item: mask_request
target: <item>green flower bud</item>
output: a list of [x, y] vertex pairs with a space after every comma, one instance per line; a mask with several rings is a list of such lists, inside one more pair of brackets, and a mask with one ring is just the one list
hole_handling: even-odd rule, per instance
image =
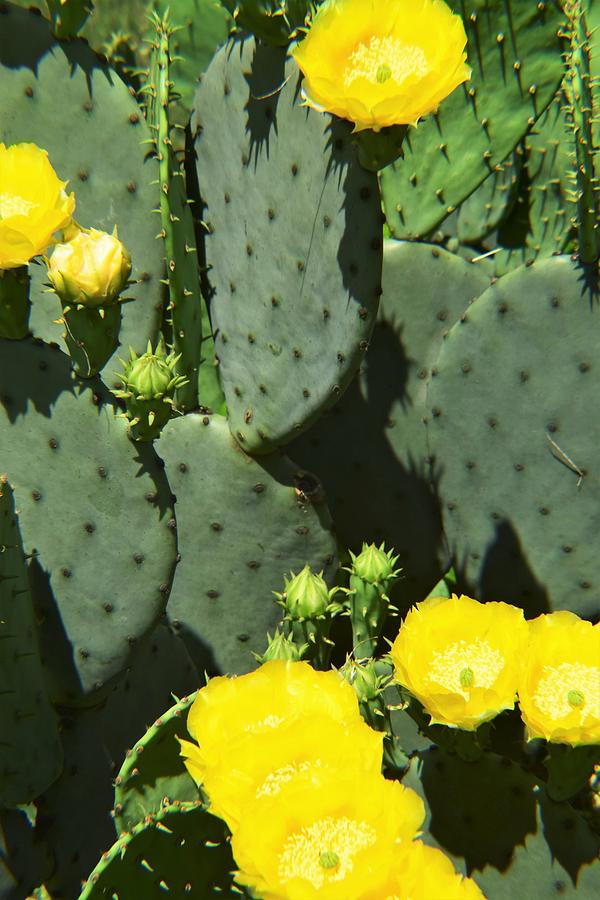
[[363, 543], [362, 552], [356, 556], [350, 552], [352, 563], [350, 571], [362, 580], [374, 585], [388, 582], [397, 577], [402, 569], [394, 569], [399, 556], [393, 556], [393, 551], [385, 552], [384, 543], [378, 547], [374, 544], [369, 545]]
[[158, 437], [161, 430], [171, 417], [173, 410], [173, 402], [176, 389], [187, 382], [187, 378], [176, 374], [175, 367], [181, 356], [171, 353], [167, 354], [162, 338], [154, 352], [149, 341], [146, 353], [139, 356], [130, 348], [130, 359], [126, 362], [121, 360], [125, 373], [118, 375], [124, 386], [122, 390], [114, 391], [116, 396], [125, 400], [128, 416], [133, 437], [137, 440], [148, 441]]
[[[311, 619], [325, 616], [329, 610], [332, 593], [328, 589], [321, 572], [316, 576], [307, 564], [302, 571], [296, 575], [292, 571], [290, 580], [284, 578], [284, 594], [276, 594], [289, 617], [296, 620]], [[332, 589], [334, 594], [336, 589]]]
[[377, 673], [376, 661], [371, 658], [359, 661], [348, 658], [341, 670], [344, 677], [353, 687], [360, 703], [378, 700], [390, 678]]
[[268, 647], [262, 656], [255, 654], [255, 657], [260, 664], [273, 660], [283, 660], [300, 661], [304, 653], [308, 647], [308, 643], [298, 648], [291, 635], [286, 637], [278, 628], [272, 638], [267, 632]]

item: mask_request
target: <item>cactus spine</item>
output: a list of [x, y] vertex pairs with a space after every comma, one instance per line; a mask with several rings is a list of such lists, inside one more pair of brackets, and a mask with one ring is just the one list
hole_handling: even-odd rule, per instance
[[166, 271], [166, 284], [169, 295], [167, 310], [170, 314], [173, 350], [177, 357], [176, 374], [184, 379], [178, 387], [176, 397], [177, 405], [184, 410], [192, 410], [198, 405], [198, 374], [202, 334], [200, 289], [192, 215], [188, 204], [183, 172], [176, 158], [171, 137], [172, 127], [170, 116], [170, 104], [177, 99], [169, 73], [172, 58], [170, 48], [171, 38], [178, 29], [172, 26], [167, 12], [162, 18], [154, 13], [153, 20], [157, 35], [151, 45], [148, 85], [144, 91], [147, 95], [147, 118], [154, 135], [154, 146], [159, 165], [160, 202], [161, 228], [157, 237], [164, 240]]
[[600, 237], [598, 233], [598, 221], [600, 214], [600, 186], [595, 170], [595, 152], [594, 127], [596, 123], [590, 60], [590, 34], [587, 27], [585, 12], [581, 0], [566, 0], [565, 11], [568, 22], [566, 36], [571, 44], [568, 53], [568, 69], [565, 81], [567, 104], [567, 120], [575, 139], [573, 183], [574, 187], [570, 197], [577, 205], [577, 217], [579, 233], [579, 257], [584, 264], [595, 264], [600, 256]]

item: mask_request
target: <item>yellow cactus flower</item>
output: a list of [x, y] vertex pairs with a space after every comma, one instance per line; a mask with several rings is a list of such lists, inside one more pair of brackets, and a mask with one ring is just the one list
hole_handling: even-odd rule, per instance
[[67, 195], [65, 189], [67, 182], [60, 181], [48, 159], [48, 153], [34, 144], [24, 143], [7, 146], [0, 142], [0, 270], [25, 266], [33, 257], [43, 254], [54, 241], [54, 235], [69, 225], [75, 208], [74, 194]]
[[471, 71], [466, 62], [465, 44], [467, 40], [462, 20], [441, 0], [325, 0], [314, 17], [306, 38], [291, 52], [304, 76], [303, 91], [308, 105], [330, 112], [355, 123], [355, 131], [370, 129], [377, 131], [384, 127], [398, 124], [415, 125], [419, 118], [432, 112], [458, 86], [470, 77]]
[[187, 726], [190, 734], [199, 745], [190, 756], [189, 742], [181, 742], [188, 757], [188, 769], [196, 781], [202, 781], [205, 767], [215, 765], [226, 752], [228, 744], [246, 734], [256, 735], [273, 729], [302, 715], [309, 716], [321, 714], [350, 726], [362, 723], [357, 698], [352, 688], [337, 671], [316, 671], [305, 661], [271, 660], [249, 674], [235, 677], [220, 676], [211, 679], [205, 687], [199, 690], [188, 714]]
[[365, 777], [363, 769], [340, 771], [324, 769], [300, 775], [284, 785], [275, 796], [264, 795], [251, 805], [232, 838], [232, 849], [239, 871], [235, 879], [266, 900], [358, 900], [364, 897], [384, 897], [380, 890], [387, 883], [400, 848], [415, 837], [423, 821], [425, 812], [422, 800], [415, 792], [396, 781], [387, 781], [381, 776]]
[[362, 721], [348, 724], [322, 714], [301, 714], [276, 727], [259, 733], [246, 732], [224, 745], [220, 757], [212, 766], [204, 766], [198, 745], [182, 742], [183, 753], [190, 771], [203, 786], [210, 799], [211, 812], [225, 820], [232, 831], [237, 828], [247, 808], [254, 800], [267, 795], [274, 796], [291, 780], [299, 775], [326, 769], [340, 773], [349, 770], [363, 771], [365, 778], [381, 774], [383, 747], [383, 733], [374, 731]]
[[431, 718], [431, 724], [442, 724], [471, 731], [504, 710], [514, 708], [520, 664], [527, 639], [527, 627], [522, 610], [502, 602], [481, 603], [467, 596], [430, 598], [418, 604], [409, 612], [400, 629], [391, 651], [397, 681], [404, 686], [420, 701]]
[[573, 745], [600, 744], [600, 624], [593, 625], [567, 610], [539, 616], [529, 623], [529, 643], [518, 689], [521, 714], [526, 725], [529, 739], [544, 738], [548, 741]]
[[372, 900], [432, 900], [436, 898], [446, 900], [485, 900], [485, 896], [477, 884], [470, 878], [464, 877], [456, 871], [451, 860], [440, 850], [424, 844], [417, 840], [407, 845], [403, 853], [398, 856], [396, 865], [384, 892], [373, 896]]
[[128, 252], [119, 239], [116, 226], [112, 234], [95, 229], [81, 229], [67, 242], [58, 244], [53, 251], [48, 267], [48, 274], [51, 284], [63, 303], [69, 306], [83, 305], [92, 308], [106, 307], [116, 302], [127, 284], [131, 269], [131, 259]]

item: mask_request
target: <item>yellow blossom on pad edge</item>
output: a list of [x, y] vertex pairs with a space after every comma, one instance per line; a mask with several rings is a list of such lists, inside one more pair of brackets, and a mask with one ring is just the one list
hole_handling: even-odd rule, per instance
[[187, 725], [189, 733], [200, 746], [200, 759], [203, 766], [215, 765], [227, 751], [227, 744], [246, 734], [257, 734], [275, 728], [301, 714], [307, 715], [322, 714], [349, 725], [362, 723], [356, 695], [352, 688], [337, 671], [316, 671], [307, 662], [297, 661], [272, 660], [250, 673], [234, 677], [221, 676], [211, 679], [205, 687], [199, 690], [188, 716]]
[[326, 0], [316, 12], [306, 38], [291, 52], [304, 76], [303, 89], [307, 103], [355, 123], [355, 131], [370, 129], [376, 130], [396, 124], [416, 124], [419, 118], [435, 110], [454, 89], [470, 77], [471, 71], [466, 62], [465, 44], [467, 40], [462, 19], [453, 13], [443, 0]]
[[43, 254], [53, 242], [55, 234], [69, 225], [75, 208], [74, 194], [67, 195], [65, 189], [67, 182], [60, 181], [48, 159], [48, 153], [34, 144], [24, 143], [6, 146], [0, 142], [0, 270], [24, 266], [34, 257]]
[[403, 853], [398, 855], [396, 866], [388, 884], [378, 897], [369, 897], [364, 900], [435, 900], [485, 900], [485, 896], [477, 884], [470, 878], [464, 877], [456, 871], [451, 861], [441, 850], [428, 846], [417, 840], [407, 845]]
[[481, 603], [467, 596], [429, 598], [410, 610], [401, 627], [391, 650], [397, 681], [406, 687], [422, 704], [433, 722], [472, 731], [504, 710], [514, 708], [520, 667], [528, 633], [522, 610], [508, 604], [499, 602]]
[[348, 770], [362, 771], [366, 778], [381, 774], [383, 733], [374, 731], [362, 721], [353, 723], [340, 722], [326, 715], [313, 713], [308, 715], [302, 713], [278, 726], [258, 733], [246, 733], [224, 745], [220, 757], [212, 766], [205, 766], [199, 747], [189, 742], [181, 741], [182, 750], [188, 770], [197, 782], [202, 784], [210, 799], [210, 811], [225, 820], [232, 831], [239, 825], [249, 804], [264, 795], [274, 796], [292, 779], [315, 770], [341, 772]]
[[232, 850], [239, 869], [236, 879], [265, 900], [357, 900], [385, 895], [376, 893], [387, 883], [399, 849], [415, 837], [423, 821], [425, 813], [423, 802], [415, 792], [394, 781], [387, 781], [381, 776], [366, 777], [362, 771], [324, 771], [298, 777], [286, 784], [276, 796], [264, 796], [251, 805], [232, 838]]
[[540, 616], [529, 623], [529, 643], [518, 689], [521, 714], [526, 725], [529, 738], [545, 738], [549, 741], [574, 745], [600, 744], [600, 624], [593, 625], [568, 611], [561, 611]]

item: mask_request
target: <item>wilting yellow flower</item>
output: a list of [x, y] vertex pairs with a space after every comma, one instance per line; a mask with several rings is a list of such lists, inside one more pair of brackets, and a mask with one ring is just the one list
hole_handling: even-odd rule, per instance
[[454, 89], [470, 77], [471, 71], [466, 62], [465, 46], [467, 39], [461, 18], [453, 13], [443, 0], [325, 0], [314, 17], [306, 38], [291, 53], [304, 75], [303, 90], [308, 104], [354, 122], [356, 131], [369, 128], [375, 131], [396, 124], [416, 124], [419, 118], [435, 110]]
[[211, 812], [225, 820], [232, 831], [238, 826], [249, 804], [263, 796], [274, 796], [291, 780], [301, 774], [327, 770], [339, 773], [349, 770], [362, 771], [365, 778], [381, 774], [383, 733], [374, 731], [362, 721], [348, 724], [322, 714], [301, 714], [276, 727], [257, 733], [245, 733], [223, 746], [220, 757], [213, 766], [204, 766], [199, 748], [194, 744], [182, 742], [183, 753], [189, 770], [203, 787], [210, 799]]
[[81, 229], [68, 242], [58, 244], [53, 251], [48, 268], [48, 274], [51, 284], [63, 303], [71, 306], [82, 305], [93, 308], [105, 307], [116, 302], [127, 283], [131, 270], [131, 260], [128, 252], [119, 239], [116, 226], [112, 234], [94, 229]]
[[239, 869], [237, 881], [250, 887], [264, 900], [357, 900], [371, 896], [386, 884], [400, 847], [414, 838], [423, 821], [425, 812], [422, 800], [415, 792], [394, 781], [387, 781], [381, 776], [366, 777], [362, 770], [338, 771], [326, 769], [299, 776], [285, 784], [276, 796], [263, 796], [251, 805], [232, 838], [232, 850]]
[[390, 880], [385, 889], [377, 898], [373, 895], [373, 900], [443, 900], [486, 900], [478, 885], [471, 879], [460, 875], [455, 869], [452, 862], [441, 850], [428, 846], [417, 840], [407, 845], [403, 853], [398, 855], [397, 862]]
[[[202, 781], [204, 768], [216, 764], [226, 755], [228, 744], [247, 734], [256, 735], [276, 728], [300, 715], [323, 715], [350, 726], [362, 723], [357, 698], [351, 687], [337, 671], [317, 671], [304, 661], [274, 660], [267, 662], [256, 670], [245, 675], [234, 677], [221, 676], [211, 679], [205, 687], [199, 690], [188, 714], [187, 726], [191, 736], [200, 744], [186, 764], [190, 773], [198, 782]], [[189, 755], [190, 742], [182, 742], [183, 752]]]
[[574, 745], [585, 744], [600, 744], [600, 624], [593, 625], [567, 610], [539, 616], [529, 623], [529, 643], [518, 689], [521, 714], [527, 728], [529, 738], [545, 738], [549, 741]]
[[0, 142], [0, 270], [19, 267], [27, 264], [32, 258], [45, 252], [53, 242], [55, 233], [69, 226], [75, 207], [74, 194], [67, 195], [65, 189], [67, 182], [60, 181], [49, 161], [47, 152], [34, 144], [24, 143], [7, 146]]
[[473, 730], [502, 711], [514, 707], [520, 665], [527, 638], [527, 627], [522, 610], [502, 602], [481, 603], [467, 596], [428, 598], [410, 611], [403, 623], [391, 650], [397, 680], [419, 700], [431, 717], [431, 722]]

